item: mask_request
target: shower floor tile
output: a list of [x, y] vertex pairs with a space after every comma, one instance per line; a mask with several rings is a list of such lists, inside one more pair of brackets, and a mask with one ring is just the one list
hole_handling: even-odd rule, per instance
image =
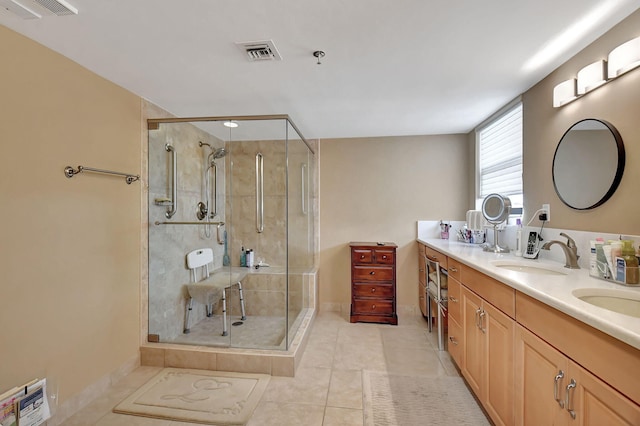
[[[281, 317], [257, 316], [248, 316], [246, 320], [241, 320], [239, 316], [231, 316], [228, 322], [229, 336], [222, 336], [223, 324], [221, 315], [212, 315], [191, 326], [190, 334], [182, 334], [173, 339], [164, 342], [201, 346], [251, 348], [270, 349], [284, 349], [285, 330], [286, 324], [285, 318]], [[242, 324], [237, 326], [231, 325], [240, 321]]]

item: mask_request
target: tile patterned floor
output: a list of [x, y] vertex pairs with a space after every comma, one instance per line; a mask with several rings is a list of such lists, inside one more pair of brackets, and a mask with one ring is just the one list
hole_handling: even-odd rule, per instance
[[[267, 389], [247, 426], [301, 426], [363, 426], [363, 414], [362, 369], [419, 375], [459, 375], [448, 354], [437, 350], [436, 333], [428, 333], [426, 321], [420, 316], [406, 315], [400, 317], [398, 326], [359, 323], [350, 324], [347, 317], [330, 311], [318, 315], [312, 328], [307, 347], [295, 377], [272, 377]], [[139, 426], [156, 425], [161, 426], [194, 425], [190, 423], [151, 419], [111, 413], [111, 409], [155, 374], [160, 368], [140, 367], [103, 395], [65, 422], [65, 426]]]

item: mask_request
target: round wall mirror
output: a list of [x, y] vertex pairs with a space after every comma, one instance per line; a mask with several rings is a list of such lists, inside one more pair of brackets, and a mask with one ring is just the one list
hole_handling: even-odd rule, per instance
[[509, 249], [505, 247], [500, 247], [498, 239], [498, 232], [497, 225], [507, 220], [511, 210], [511, 203], [509, 198], [495, 193], [486, 196], [482, 204], [482, 212], [485, 219], [494, 226], [494, 241], [493, 245], [487, 243], [483, 248], [484, 251], [499, 253], [504, 253], [509, 252]]
[[625, 151], [621, 136], [611, 124], [603, 120], [591, 119], [585, 119], [576, 123], [567, 130], [559, 142], [554, 155], [552, 171], [553, 181], [556, 192], [563, 203], [574, 209], [581, 210], [592, 209], [601, 205], [611, 197], [617, 188], [622, 178], [625, 164]]

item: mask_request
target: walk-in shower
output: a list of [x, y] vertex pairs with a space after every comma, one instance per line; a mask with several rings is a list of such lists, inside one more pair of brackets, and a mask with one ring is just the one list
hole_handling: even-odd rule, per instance
[[[316, 165], [313, 147], [300, 134], [288, 116], [252, 116], [238, 117], [148, 119], [149, 228], [148, 291], [148, 341], [214, 347], [288, 350], [302, 319], [314, 305], [315, 265], [315, 179]], [[251, 268], [241, 265], [242, 252], [252, 253], [254, 264]], [[223, 126], [230, 119], [239, 125], [234, 128]]]

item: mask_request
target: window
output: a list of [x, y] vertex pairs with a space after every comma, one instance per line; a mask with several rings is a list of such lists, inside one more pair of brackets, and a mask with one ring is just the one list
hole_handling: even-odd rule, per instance
[[478, 161], [477, 193], [476, 202], [479, 207], [486, 196], [492, 193], [497, 193], [510, 197], [513, 213], [521, 214], [523, 205], [522, 172], [522, 104], [519, 98], [515, 104], [511, 104], [476, 130], [477, 155]]

